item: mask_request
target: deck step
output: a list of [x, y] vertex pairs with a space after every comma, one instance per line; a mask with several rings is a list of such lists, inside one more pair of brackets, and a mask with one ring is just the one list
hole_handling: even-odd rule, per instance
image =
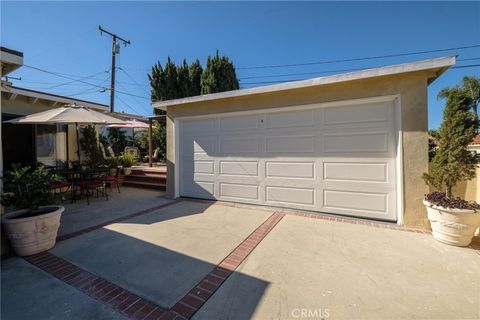
[[125, 176], [125, 181], [140, 182], [154, 183], [161, 184], [165, 184], [167, 178], [165, 174], [165, 176], [155, 175], [141, 175], [131, 174], [127, 176]]
[[132, 169], [131, 172], [131, 174], [136, 175], [141, 175], [158, 176], [164, 176], [167, 174], [166, 171], [154, 171], [146, 170]]
[[124, 186], [134, 187], [139, 188], [150, 189], [164, 191], [166, 190], [166, 184], [153, 183], [145, 182], [133, 181], [129, 181], [125, 180], [123, 183]]

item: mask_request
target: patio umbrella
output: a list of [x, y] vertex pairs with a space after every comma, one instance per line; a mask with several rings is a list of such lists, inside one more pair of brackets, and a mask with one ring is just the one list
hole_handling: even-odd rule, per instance
[[128, 120], [123, 124], [111, 124], [106, 127], [109, 128], [131, 128], [132, 130], [132, 137], [133, 145], [135, 145], [135, 129], [148, 129], [149, 125], [146, 123], [139, 121], [135, 119], [130, 119], [132, 120]]
[[62, 107], [41, 112], [10, 120], [3, 122], [5, 123], [20, 124], [75, 124], [76, 129], [77, 151], [78, 159], [80, 164], [80, 152], [78, 128], [79, 124], [125, 124], [125, 121], [116, 118], [100, 112], [96, 111], [84, 106], [74, 103], [65, 105]]

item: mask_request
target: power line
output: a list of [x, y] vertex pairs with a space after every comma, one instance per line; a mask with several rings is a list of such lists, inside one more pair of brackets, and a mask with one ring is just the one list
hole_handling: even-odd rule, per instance
[[143, 90], [148, 94], [150, 94], [145, 88], [144, 86], [139, 84], [126, 70], [121, 67], [118, 67], [118, 69], [125, 73], [125, 76], [126, 74], [129, 79], [133, 81], [133, 83], [139, 87]]
[[135, 109], [125, 102], [126, 101], [119, 97], [117, 98], [126, 106], [135, 114], [139, 114], [139, 112]]
[[476, 67], [480, 67], [480, 64], [475, 64], [477, 65], [471, 65], [459, 66], [455, 66], [451, 68], [453, 69], [459, 69], [463, 68]]
[[[95, 87], [99, 88], [106, 91], [110, 91], [111, 89], [106, 87], [97, 85], [83, 80], [77, 79], [54, 72], [50, 71], [40, 68], [28, 65], [22, 65], [25, 67], [42, 72], [53, 75], [59, 77], [71, 80], [75, 80], [78, 82], [86, 84]], [[128, 95], [147, 100], [151, 99], [143, 96], [142, 96], [131, 94], [127, 92], [117, 91], [116, 92], [123, 94]]]
[[[287, 76], [296, 76], [305, 75], [322, 74], [336, 72], [345, 72], [362, 70], [374, 68], [385, 67], [383, 66], [372, 66], [368, 67], [358, 68], [340, 69], [325, 71], [313, 71], [311, 72], [293, 73], [284, 74], [268, 75], [251, 76], [245, 77], [240, 77], [239, 80], [249, 79], [266, 78], [282, 77]], [[459, 59], [456, 61], [463, 61], [480, 60], [480, 58], [472, 58], [468, 59]]]
[[[93, 93], [98, 92], [96, 93], [103, 92], [107, 92], [100, 89], [96, 88], [91, 88], [84, 90], [77, 93], [69, 94], [65, 94], [71, 97], [88, 93]], [[109, 76], [107, 76], [103, 81], [99, 83], [100, 86], [104, 85], [109, 79]]]
[[[277, 77], [292, 76], [308, 75], [317, 74], [329, 73], [336, 72], [343, 72], [354, 71], [363, 70], [367, 68], [353, 68], [351, 69], [341, 69], [325, 71], [317, 71], [298, 73], [279, 74], [273, 75], [267, 75], [255, 76], [243, 77], [239, 78], [239, 80], [246, 79], [267, 78]], [[375, 67], [368, 67], [371, 68], [377, 68]]]
[[457, 61], [469, 61], [476, 60], [480, 60], [480, 57], [475, 57], [477, 58], [471, 58], [457, 59]]
[[89, 76], [86, 76], [79, 79], [71, 80], [71, 81], [59, 84], [49, 87], [45, 88], [45, 90], [53, 89], [59, 87], [71, 84], [72, 83], [79, 82], [79, 80], [82, 80], [89, 79], [97, 75], [104, 73], [109, 73], [109, 70], [105, 70], [105, 71], [98, 72]]
[[323, 61], [302, 63], [290, 64], [268, 65], [261, 66], [241, 67], [235, 69], [242, 70], [256, 69], [279, 68], [286, 67], [303, 66], [324, 64], [328, 64], [345, 62], [360, 61], [387, 58], [404, 56], [417, 55], [429, 53], [435, 53], [455, 50], [459, 50], [475, 48], [480, 47], [480, 44], [476, 44], [474, 45], [448, 48], [422, 51], [411, 52], [394, 54], [375, 56], [364, 57], [358, 58], [345, 59], [333, 60], [327, 60]]
[[[146, 107], [134, 97], [132, 97], [135, 101], [136, 104], [142, 107], [144, 107], [144, 109], [148, 112], [152, 111], [147, 107]], [[126, 88], [120, 83], [118, 83], [120, 88], [126, 92], [128, 92]], [[138, 114], [138, 111], [137, 112]]]
[[[302, 79], [296, 79], [276, 80], [268, 81], [248, 82], [240, 82], [240, 84], [244, 85], [263, 84], [269, 84], [280, 83], [297, 81], [306, 80], [305, 78], [300, 78]], [[474, 65], [456, 66], [449, 68], [452, 69], [471, 68], [476, 67], [480, 67], [480, 64], [476, 64]], [[363, 69], [355, 69], [358, 70], [365, 70]], [[336, 71], [332, 71], [330, 72], [334, 72]]]

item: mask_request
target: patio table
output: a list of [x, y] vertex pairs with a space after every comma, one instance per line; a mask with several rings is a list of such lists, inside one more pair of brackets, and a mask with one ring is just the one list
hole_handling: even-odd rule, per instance
[[76, 186], [80, 188], [80, 194], [79, 199], [84, 193], [86, 190], [87, 201], [89, 205], [89, 201], [90, 191], [97, 190], [97, 194], [100, 188], [108, 201], [108, 196], [106, 192], [105, 185], [105, 176], [109, 175], [110, 168], [87, 168], [89, 169], [77, 170], [60, 170], [56, 172], [59, 175], [65, 177], [66, 180], [72, 183], [71, 201], [74, 202], [77, 198], [77, 190]]

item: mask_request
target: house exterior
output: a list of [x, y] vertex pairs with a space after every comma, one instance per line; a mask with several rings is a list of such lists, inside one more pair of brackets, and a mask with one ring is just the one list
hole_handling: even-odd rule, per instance
[[[1, 123], [1, 131], [3, 168], [7, 169], [16, 163], [33, 166], [40, 164], [47, 166], [62, 166], [77, 158], [76, 152], [77, 148], [75, 125], [18, 125]], [[89, 101], [13, 86], [10, 82], [1, 80], [1, 122], [19, 117], [60, 107], [66, 104], [76, 103], [102, 112], [108, 112], [110, 106]], [[23, 53], [1, 47], [2, 77], [21, 67], [23, 63]], [[145, 117], [124, 113], [115, 112], [110, 115], [124, 120], [131, 119], [148, 122]]]
[[214, 199], [322, 212], [395, 222], [409, 227], [428, 228], [428, 222], [422, 200], [428, 189], [420, 176], [428, 169], [427, 118], [427, 86], [455, 63], [455, 57], [440, 58], [274, 85], [153, 103], [154, 107], [167, 111], [167, 160], [169, 176], [166, 190], [169, 196]]

